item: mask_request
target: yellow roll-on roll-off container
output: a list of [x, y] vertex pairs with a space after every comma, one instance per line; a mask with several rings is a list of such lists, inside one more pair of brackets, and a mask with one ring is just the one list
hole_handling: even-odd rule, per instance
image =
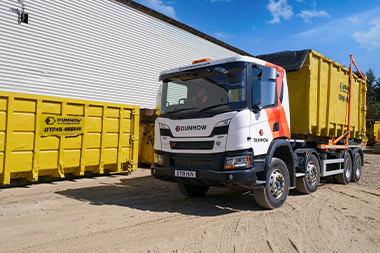
[[128, 172], [137, 169], [138, 160], [139, 118], [139, 106], [133, 106], [53, 97], [4, 92], [0, 93], [0, 185], [10, 184], [12, 179], [19, 179], [26, 181], [36, 181], [45, 176], [61, 178], [69, 174], [77, 176], [82, 176], [88, 173], [100, 174], [118, 172]]

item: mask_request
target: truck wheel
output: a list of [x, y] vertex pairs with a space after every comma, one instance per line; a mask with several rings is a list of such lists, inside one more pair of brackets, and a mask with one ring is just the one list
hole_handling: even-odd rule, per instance
[[335, 176], [338, 183], [345, 184], [349, 184], [350, 180], [351, 180], [352, 168], [352, 160], [351, 156], [349, 152], [345, 152], [344, 161], [344, 169], [343, 173]]
[[351, 178], [351, 182], [358, 182], [360, 179], [361, 175], [362, 163], [362, 159], [360, 154], [358, 153], [356, 153], [353, 164], [353, 169]]
[[268, 173], [268, 178], [267, 178], [265, 187], [256, 189], [253, 190], [254, 196], [257, 203], [261, 206], [268, 209], [273, 209], [281, 207], [285, 202], [288, 195], [290, 182], [289, 178], [289, 174], [285, 163], [280, 159], [276, 158], [272, 158], [271, 164], [270, 165], [270, 169]]
[[319, 162], [316, 156], [314, 155], [310, 155], [310, 156], [307, 163], [307, 167], [305, 172], [305, 176], [301, 177], [297, 177], [296, 182], [296, 188], [298, 192], [307, 194], [315, 192], [318, 189], [320, 181], [320, 167]]
[[209, 186], [208, 186], [188, 185], [188, 184], [177, 183], [178, 188], [181, 193], [185, 196], [190, 197], [200, 197], [206, 194], [209, 188]]

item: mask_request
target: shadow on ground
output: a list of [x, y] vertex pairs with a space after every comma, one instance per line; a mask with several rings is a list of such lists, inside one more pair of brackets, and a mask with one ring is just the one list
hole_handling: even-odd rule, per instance
[[[205, 196], [198, 198], [188, 198], [180, 194], [175, 183], [164, 182], [156, 179], [150, 176], [127, 179], [121, 179], [119, 183], [109, 184], [93, 187], [76, 189], [72, 189], [56, 192], [58, 194], [95, 205], [117, 205], [145, 211], [146, 210], [157, 212], [174, 212], [188, 215], [209, 216], [216, 216], [236, 212], [248, 210], [253, 211], [263, 211], [264, 209], [257, 204], [251, 191], [245, 192], [222, 188], [212, 187]], [[295, 190], [291, 190], [290, 195], [297, 195]]]
[[363, 148], [363, 153], [368, 154], [373, 154], [374, 146], [366, 146], [364, 150]]

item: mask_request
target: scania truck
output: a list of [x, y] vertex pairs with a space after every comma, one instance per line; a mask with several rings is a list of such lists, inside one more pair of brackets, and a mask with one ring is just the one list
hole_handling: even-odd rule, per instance
[[151, 174], [158, 179], [177, 183], [179, 191], [187, 197], [200, 197], [207, 193], [210, 186], [225, 187], [244, 190], [251, 190], [258, 205], [268, 209], [280, 208], [285, 202], [290, 188], [295, 187], [300, 193], [314, 193], [318, 188], [321, 177], [333, 177], [338, 183], [347, 184], [351, 181], [356, 182], [360, 179], [363, 162], [363, 154], [361, 146], [365, 131], [365, 82], [352, 73], [352, 66], [349, 70], [312, 50], [288, 51], [255, 57], [239, 56], [216, 60], [204, 59], [196, 61], [189, 65], [162, 71], [159, 78], [162, 83], [157, 96], [157, 118], [155, 124], [154, 163], [151, 169]]

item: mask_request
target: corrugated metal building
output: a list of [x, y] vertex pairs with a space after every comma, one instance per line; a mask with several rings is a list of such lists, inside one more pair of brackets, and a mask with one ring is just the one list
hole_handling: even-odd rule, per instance
[[[2, 0], [0, 6], [0, 91], [5, 91], [61, 97], [135, 105], [145, 108], [155, 108], [155, 100], [158, 87], [158, 76], [161, 70], [191, 63], [193, 59], [208, 58], [215, 59], [232, 56], [249, 54], [220, 41], [179, 22], [132, 1], [101, 0], [91, 1], [47, 0]], [[28, 24], [20, 22], [20, 12], [22, 8], [20, 2], [24, 4], [25, 11], [28, 15]]]

